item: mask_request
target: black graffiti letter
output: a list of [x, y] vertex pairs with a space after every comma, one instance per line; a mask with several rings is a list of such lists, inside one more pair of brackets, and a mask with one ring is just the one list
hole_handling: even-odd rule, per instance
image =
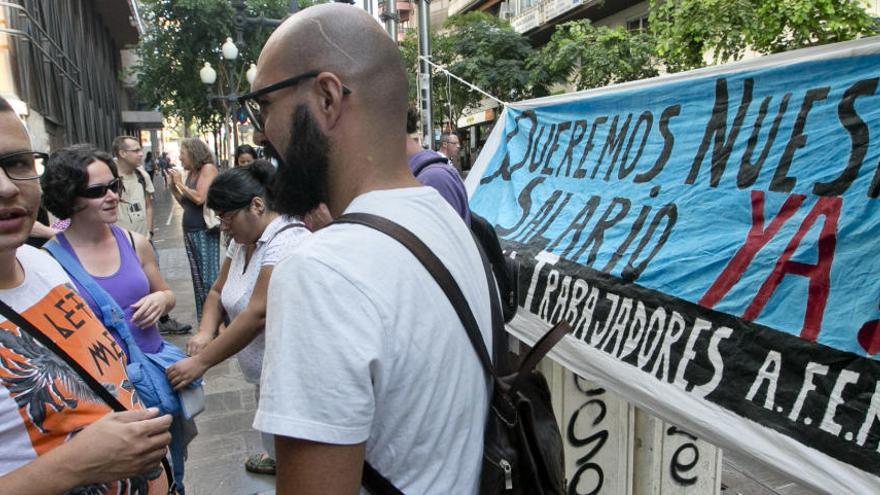
[[717, 187], [725, 169], [728, 158], [751, 102], [754, 82], [753, 78], [748, 78], [743, 81], [743, 91], [740, 105], [729, 134], [725, 139], [727, 120], [728, 94], [726, 79], [722, 78], [716, 81], [716, 98], [711, 117], [705, 130], [704, 136], [685, 183], [693, 184], [696, 180], [711, 139], [714, 134], [714, 143], [710, 168], [710, 187]]
[[838, 106], [838, 115], [840, 121], [849, 134], [852, 143], [850, 156], [847, 165], [839, 177], [828, 183], [817, 182], [813, 187], [813, 193], [820, 196], [833, 196], [842, 195], [856, 178], [867, 151], [869, 138], [869, 131], [866, 124], [855, 111], [855, 99], [860, 96], [869, 96], [875, 93], [878, 83], [878, 78], [859, 81], [846, 90], [842, 100]]
[[830, 87], [822, 87], [809, 90], [806, 93], [800, 110], [795, 122], [790, 139], [785, 149], [769, 186], [769, 190], [776, 192], [790, 192], [794, 187], [796, 183], [796, 179], [787, 175], [791, 165], [795, 151], [800, 148], [806, 145], [807, 137], [803, 132], [806, 122], [807, 116], [811, 109], [814, 102], [824, 100], [830, 91]]

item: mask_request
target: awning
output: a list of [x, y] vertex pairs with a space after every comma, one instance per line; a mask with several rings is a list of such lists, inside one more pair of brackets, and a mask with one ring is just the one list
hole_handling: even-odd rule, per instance
[[122, 111], [122, 121], [124, 125], [144, 129], [163, 128], [163, 116], [161, 112], [155, 111]]

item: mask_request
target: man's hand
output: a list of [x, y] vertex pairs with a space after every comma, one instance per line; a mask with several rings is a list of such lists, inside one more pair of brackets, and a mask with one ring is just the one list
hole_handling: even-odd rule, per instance
[[166, 369], [166, 375], [174, 390], [178, 390], [186, 386], [204, 374], [208, 367], [200, 361], [198, 357], [190, 357], [179, 361]]
[[136, 410], [117, 413], [110, 413], [85, 428], [73, 437], [67, 446], [72, 454], [70, 460], [70, 468], [78, 472], [79, 484], [114, 481], [142, 474], [157, 467], [164, 456], [172, 437], [169, 431], [173, 418], [169, 415], [157, 417], [158, 411], [155, 407], [147, 410]]
[[320, 203], [319, 205], [307, 213], [303, 217], [303, 221], [309, 230], [314, 232], [334, 221], [326, 204]]
[[213, 336], [207, 333], [201, 331], [187, 341], [186, 351], [189, 356], [195, 356], [213, 340]]

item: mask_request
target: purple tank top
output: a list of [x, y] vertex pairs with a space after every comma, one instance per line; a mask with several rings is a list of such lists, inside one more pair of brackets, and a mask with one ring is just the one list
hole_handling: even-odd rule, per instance
[[[125, 232], [115, 225], [110, 225], [120, 254], [120, 266], [116, 273], [109, 276], [92, 276], [95, 280], [119, 305], [124, 311], [127, 324], [132, 335], [141, 350], [148, 353], [154, 353], [161, 347], [162, 341], [156, 325], [145, 328], [140, 328], [132, 322], [133, 309], [131, 305], [150, 293], [148, 280], [142, 268], [138, 257]], [[78, 290], [93, 312], [98, 313], [97, 304], [87, 291], [78, 283], [74, 281]], [[77, 255], [62, 232], [56, 236], [61, 246], [65, 249], [79, 262]]]

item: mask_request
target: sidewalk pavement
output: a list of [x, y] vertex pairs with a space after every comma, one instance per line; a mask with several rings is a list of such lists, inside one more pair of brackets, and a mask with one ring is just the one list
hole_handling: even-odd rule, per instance
[[[206, 410], [196, 418], [199, 434], [190, 445], [185, 478], [187, 495], [274, 495], [275, 476], [251, 474], [244, 469], [244, 461], [249, 455], [263, 451], [260, 434], [251, 427], [256, 407], [254, 386], [246, 382], [235, 358], [210, 369], [205, 376]], [[161, 177], [157, 177], [155, 182], [156, 192], [154, 199], [154, 239], [159, 255], [160, 271], [176, 295], [178, 304], [172, 314], [179, 322], [193, 325], [193, 333], [197, 332], [194, 298], [189, 267], [184, 248], [182, 230], [182, 209], [166, 190]], [[728, 451], [723, 452], [722, 495], [811, 495], [815, 494], [754, 460]], [[190, 335], [165, 337], [183, 349]]]

